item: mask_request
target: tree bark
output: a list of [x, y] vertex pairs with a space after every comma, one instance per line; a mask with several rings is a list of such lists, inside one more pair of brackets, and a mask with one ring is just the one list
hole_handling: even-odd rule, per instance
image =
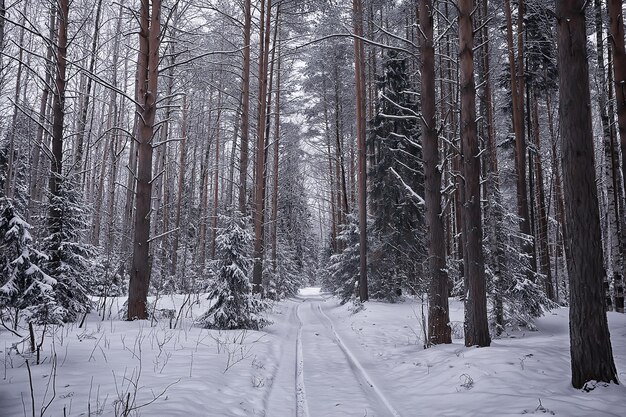
[[251, 31], [251, 0], [244, 0], [245, 15], [244, 26], [244, 52], [242, 82], [242, 101], [241, 124], [241, 145], [240, 160], [239, 183], [239, 194], [238, 198], [239, 210], [244, 217], [247, 212], [247, 183], [249, 136], [249, 110], [250, 96], [249, 92], [250, 86], [250, 53]]
[[[65, 109], [66, 70], [67, 60], [66, 62], [68, 38], [67, 30], [69, 11], [69, 0], [59, 0], [58, 5], [59, 9], [58, 16], [57, 48], [56, 55], [56, 71], [55, 84], [56, 90], [53, 97], [52, 151], [51, 172], [49, 180], [49, 190], [51, 199], [59, 195], [63, 172], [62, 167]], [[52, 234], [59, 232], [60, 228], [59, 220], [62, 214], [59, 210], [58, 205], [50, 204], [48, 217], [49, 233]]]
[[584, 0], [556, 0], [560, 100], [559, 115], [561, 128], [563, 179], [565, 202], [565, 218], [569, 235], [567, 242], [569, 249], [568, 270], [570, 282], [570, 341], [572, 384], [575, 388], [582, 388], [590, 380], [618, 383], [613, 357], [604, 301], [603, 286], [604, 272], [594, 155], [590, 94], [586, 44], [587, 40]]
[[254, 293], [263, 294], [262, 281], [264, 250], [264, 220], [266, 185], [266, 130], [268, 74], [269, 56], [271, 11], [272, 0], [261, 0], [261, 22], [260, 26], [261, 34], [261, 58], [259, 64], [259, 87], [257, 133], [255, 188], [254, 237], [254, 258], [252, 288]]
[[92, 77], [95, 67], [97, 56], [97, 50], [100, 27], [99, 28], [102, 6], [102, 0], [97, 1], [96, 10], [90, 55], [89, 68], [88, 67], [89, 75], [84, 75], [86, 78], [86, 87], [81, 92], [84, 96], [77, 128], [76, 146], [74, 158], [73, 169], [80, 173], [82, 170], [84, 147], [85, 130], [87, 125], [87, 121], [92, 84]]
[[178, 255], [178, 251], [180, 239], [180, 225], [182, 209], [182, 205], [184, 198], [184, 191], [187, 154], [187, 132], [188, 114], [187, 97], [186, 94], [183, 98], [182, 121], [181, 131], [180, 154], [179, 167], [180, 171], [178, 181], [178, 187], [174, 231], [174, 239], [172, 251], [172, 275], [176, 275], [177, 271]]
[[487, 316], [485, 272], [482, 245], [481, 203], [480, 196], [480, 159], [476, 120], [474, 69], [473, 55], [474, 37], [472, 18], [472, 11], [475, 5], [473, 0], [458, 0], [459, 18], [460, 91], [461, 95], [461, 137], [463, 162], [464, 194], [462, 218], [465, 249], [466, 256], [464, 264], [465, 274], [468, 286], [466, 290], [467, 294], [465, 305], [465, 345], [484, 347], [490, 345]]
[[363, 41], [359, 38], [363, 38], [363, 9], [362, 0], [353, 0], [353, 12], [355, 67], [356, 113], [357, 158], [358, 162], [358, 196], [359, 218], [359, 253], [360, 257], [358, 290], [360, 301], [363, 302], [369, 300], [367, 276], [367, 194], [367, 158], [366, 125], [365, 69], [365, 57]]
[[151, 213], [153, 137], [157, 103], [159, 52], [161, 27], [160, 22], [161, 0], [152, 0], [150, 9], [150, 0], [141, 0], [139, 43], [139, 51], [137, 65], [136, 92], [137, 110], [137, 147], [136, 210], [134, 226], [134, 240], [132, 264], [130, 274], [128, 306], [128, 320], [141, 319], [146, 319], [148, 315], [147, 308], [147, 296], [149, 287], [151, 271], [151, 262], [149, 248], [149, 240]]
[[[279, 178], [279, 159], [280, 125], [280, 115], [281, 77], [281, 57], [279, 49], [278, 56], [276, 88], [276, 93], [274, 121], [275, 127], [274, 133], [273, 156], [273, 187], [272, 194], [271, 215], [272, 235], [271, 233], [272, 256], [272, 267], [274, 272], [277, 272], [278, 245], [278, 200], [279, 188], [278, 184]], [[326, 104], [324, 106], [326, 112]]]
[[[517, 192], [517, 206], [520, 219], [520, 232], [528, 236], [532, 236], [530, 221], [528, 195], [526, 180], [526, 154], [527, 150], [524, 125], [524, 72], [523, 49], [523, 2], [519, 3], [520, 16], [518, 16], [518, 56], [516, 62], [515, 47], [513, 42], [512, 21], [510, 0], [504, 0], [507, 29], [507, 41], [511, 88], [513, 125], [515, 137], [515, 169]], [[533, 244], [525, 240], [521, 243], [522, 251], [531, 257], [531, 269], [528, 274], [534, 281], [535, 259]]]
[[625, 36], [622, 9], [623, 0], [607, 0], [607, 5], [609, 20], [609, 25], [613, 58], [613, 66], [614, 76], [615, 94], [617, 106], [617, 115], [621, 149], [622, 153], [622, 170], [626, 169], [626, 68], [626, 53], [624, 37]]
[[542, 158], [539, 127], [538, 92], [535, 91], [532, 98], [532, 115], [533, 127], [532, 131], [534, 140], [534, 162], [533, 166], [536, 183], [535, 184], [536, 230], [536, 240], [538, 244], [539, 254], [539, 261], [540, 272], [545, 276], [544, 287], [547, 297], [551, 300], [555, 300], [550, 259], [548, 235], [548, 218], [546, 209], [542, 162]]
[[429, 240], [428, 252], [430, 283], [429, 290], [428, 345], [451, 343], [451, 330], [449, 325], [448, 286], [448, 275], [446, 271], [446, 252], [443, 219], [441, 211], [441, 178], [442, 174], [439, 168], [439, 146], [436, 122], [435, 83], [435, 59], [433, 39], [433, 5], [432, 0], [422, 0], [419, 4], [419, 22], [422, 32], [421, 45], [421, 86], [422, 140], [424, 165], [426, 216]]

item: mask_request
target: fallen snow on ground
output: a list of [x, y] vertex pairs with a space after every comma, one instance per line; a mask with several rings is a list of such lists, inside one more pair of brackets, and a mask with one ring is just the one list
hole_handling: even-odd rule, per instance
[[[155, 308], [176, 311], [171, 321], [163, 310], [158, 321], [125, 322], [108, 313], [117, 311], [124, 300], [113, 299], [105, 320], [95, 312], [89, 315], [82, 329], [75, 325], [46, 329], [38, 366], [29, 351], [28, 340], [0, 330], [0, 357], [4, 363], [0, 385], [0, 417], [32, 416], [33, 402], [36, 416], [142, 415], [147, 416], [253, 416], [281, 417], [368, 416], [497, 416], [531, 414], [574, 416], [623, 416], [626, 408], [626, 389], [620, 386], [599, 387], [588, 394], [570, 387], [567, 309], [556, 310], [537, 321], [538, 331], [516, 331], [492, 342], [492, 348], [464, 348], [462, 336], [463, 303], [451, 299], [451, 319], [455, 337], [454, 344], [423, 350], [422, 306], [419, 300], [408, 299], [395, 305], [369, 301], [356, 315], [351, 305], [342, 305], [316, 288], [305, 288], [295, 298], [276, 304], [270, 318], [275, 323], [261, 331], [210, 331], [193, 326], [193, 320], [210, 306], [204, 296], [176, 296], [160, 298]], [[626, 315], [608, 313], [614, 353], [621, 381], [626, 381]], [[39, 344], [44, 328], [35, 329]], [[32, 375], [30, 381], [26, 358]]]

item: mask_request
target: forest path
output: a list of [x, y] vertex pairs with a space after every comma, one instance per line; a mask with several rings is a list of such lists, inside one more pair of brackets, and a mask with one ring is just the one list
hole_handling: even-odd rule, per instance
[[[322, 294], [311, 291], [302, 293], [288, 303], [288, 312], [283, 313], [287, 319], [287, 324], [277, 358], [279, 357], [269, 391], [266, 398], [266, 416], [291, 415], [305, 417], [338, 415], [345, 416], [396, 416], [400, 415], [392, 406], [356, 358], [343, 342], [335, 328], [331, 315], [325, 312], [325, 300]], [[295, 410], [285, 410], [285, 398], [290, 398]]]

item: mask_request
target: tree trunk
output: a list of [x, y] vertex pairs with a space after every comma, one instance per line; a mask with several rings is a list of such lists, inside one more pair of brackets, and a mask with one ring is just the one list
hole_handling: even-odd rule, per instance
[[215, 140], [215, 162], [214, 185], [214, 195], [212, 219], [212, 228], [211, 251], [211, 258], [215, 260], [216, 252], [216, 247], [217, 231], [218, 219], [219, 197], [219, 180], [220, 168], [219, 164], [220, 152], [220, 123], [222, 102], [221, 91], [218, 91], [218, 113], [216, 118], [215, 129], [216, 133]]
[[561, 128], [563, 176], [565, 203], [565, 219], [569, 236], [567, 243], [569, 247], [568, 270], [570, 282], [570, 341], [572, 384], [575, 388], [581, 388], [590, 380], [618, 383], [612, 351], [603, 292], [604, 273], [594, 155], [588, 67], [586, 44], [587, 44], [586, 23], [583, 0], [557, 0], [556, 4], [560, 100], [559, 115]]
[[175, 220], [174, 231], [174, 241], [172, 251], [172, 275], [176, 275], [177, 271], [178, 255], [178, 251], [180, 239], [180, 225], [182, 206], [184, 195], [185, 176], [187, 164], [186, 165], [187, 155], [186, 156], [187, 148], [187, 122], [188, 116], [187, 95], [183, 96], [182, 122], [181, 131], [180, 154], [179, 166], [180, 171], [179, 176]]
[[424, 0], [419, 3], [419, 23], [422, 31], [421, 46], [421, 94], [422, 134], [425, 186], [426, 218], [428, 230], [429, 242], [428, 251], [430, 283], [429, 290], [428, 345], [451, 343], [451, 330], [449, 325], [448, 286], [448, 275], [446, 271], [446, 255], [445, 238], [441, 208], [441, 172], [438, 167], [439, 163], [439, 147], [436, 120], [435, 85], [435, 60], [433, 38], [433, 7], [432, 0]]
[[[59, 0], [58, 4], [59, 10], [59, 20], [57, 38], [56, 71], [55, 83], [56, 89], [53, 98], [52, 152], [51, 173], [49, 180], [49, 190], [51, 199], [59, 195], [63, 172], [62, 169], [63, 145], [63, 135], [65, 112], [66, 64], [67, 49], [68, 39], [67, 30], [69, 10], [69, 0]], [[59, 210], [59, 205], [50, 204], [48, 219], [49, 230], [49, 234], [59, 233], [60, 229], [59, 220], [62, 214]]]
[[[513, 125], [515, 136], [515, 172], [517, 183], [517, 206], [520, 219], [520, 232], [528, 236], [532, 235], [530, 223], [528, 196], [526, 181], [526, 155], [527, 151], [524, 124], [524, 73], [523, 50], [523, 20], [522, 15], [518, 16], [518, 58], [516, 62], [512, 28], [512, 21], [510, 0], [504, 0], [505, 11], [507, 26], [507, 42], [511, 84], [512, 108]], [[525, 240], [521, 243], [522, 251], [531, 257], [531, 266], [535, 265], [533, 245]], [[529, 278], [534, 279], [534, 267], [530, 267]], [[523, 2], [520, 2], [519, 7], [520, 13], [523, 14]]]
[[272, 0], [261, 0], [261, 22], [260, 26], [261, 52], [261, 58], [259, 64], [259, 85], [258, 108], [257, 135], [255, 186], [254, 238], [254, 258], [252, 288], [254, 293], [263, 294], [262, 279], [264, 252], [264, 220], [266, 185], [266, 128], [268, 75], [271, 15]]
[[[44, 145], [44, 136], [46, 120], [46, 114], [48, 110], [49, 103], [50, 87], [54, 72], [54, 66], [52, 63], [53, 48], [51, 43], [47, 47], [45, 71], [45, 83], [43, 87], [40, 103], [36, 141], [33, 152], [31, 167], [30, 188], [29, 186], [31, 202], [40, 202], [42, 189], [40, 165], [41, 152]], [[50, 9], [49, 24], [49, 38], [53, 40], [56, 27], [56, 8], [54, 4]], [[34, 208], [32, 203], [28, 214], [31, 215]]]
[[244, 0], [245, 15], [244, 26], [244, 52], [242, 82], [242, 103], [241, 126], [241, 144], [239, 182], [239, 195], [238, 200], [239, 206], [239, 210], [245, 217], [247, 210], [247, 181], [249, 137], [249, 110], [250, 96], [249, 92], [250, 86], [250, 52], [251, 30], [251, 0]]
[[84, 147], [85, 130], [87, 125], [87, 121], [92, 83], [92, 76], [94, 72], [97, 56], [97, 50], [100, 27], [99, 28], [102, 6], [102, 0], [98, 0], [96, 7], [95, 21], [90, 54], [89, 73], [86, 77], [86, 86], [84, 90], [81, 90], [81, 94], [84, 94], [84, 97], [79, 117], [77, 129], [76, 146], [74, 158], [73, 169], [80, 173], [82, 170]]
[[367, 172], [366, 114], [365, 79], [365, 57], [363, 41], [359, 38], [363, 38], [363, 11], [362, 0], [353, 0], [353, 11], [355, 66], [356, 112], [356, 127], [358, 171], [358, 196], [359, 218], [359, 253], [360, 257], [359, 274], [359, 297], [361, 302], [367, 301], [369, 297], [368, 293], [367, 268]]
[[128, 306], [128, 320], [141, 319], [146, 319], [148, 315], [147, 308], [147, 296], [149, 287], [151, 270], [151, 260], [149, 254], [149, 239], [151, 214], [153, 137], [157, 102], [160, 35], [161, 27], [160, 22], [161, 4], [160, 0], [152, 0], [150, 9], [150, 0], [142, 0], [140, 15], [139, 50], [137, 65], [136, 92], [137, 110], [137, 140], [138, 144], [137, 163], [136, 212], [134, 226], [134, 240], [132, 264], [130, 275]]
[[[18, 65], [15, 83], [15, 90], [13, 100], [13, 112], [10, 130], [8, 133], [8, 160], [6, 172], [5, 195], [9, 198], [13, 198], [15, 189], [14, 178], [14, 165], [16, 153], [15, 140], [15, 133], [17, 125], [17, 117], [21, 110], [19, 109], [20, 93], [22, 85], [22, 74], [24, 65], [23, 63], [24, 41], [25, 31], [24, 26], [21, 26], [19, 34], [19, 50], [17, 59]], [[24, 2], [22, 13], [23, 16], [21, 24], [25, 25], [28, 2]], [[67, 65], [64, 61], [63, 66]]]
[[[278, 58], [276, 88], [275, 117], [274, 143], [273, 146], [273, 185], [271, 211], [271, 217], [272, 233], [271, 237], [272, 251], [272, 268], [275, 273], [277, 270], [278, 244], [278, 197], [279, 189], [278, 185], [279, 177], [279, 155], [280, 129], [280, 115], [281, 75], [281, 56], [279, 50]], [[326, 104], [324, 106], [326, 112]]]
[[538, 100], [537, 96], [538, 92], [534, 92], [532, 99], [532, 107], [533, 133], [535, 150], [534, 161], [535, 193], [535, 203], [537, 220], [536, 233], [539, 252], [539, 261], [540, 271], [545, 277], [544, 287], [547, 297], [551, 300], [555, 300], [550, 259], [548, 235], [548, 220], [546, 208], [543, 177], [542, 158], [539, 128], [539, 123]]
[[626, 69], [626, 53], [624, 37], [625, 36], [622, 9], [623, 0], [607, 0], [607, 4], [612, 48], [615, 92], [617, 107], [617, 115], [622, 156], [622, 170], [626, 169]]
[[465, 345], [482, 347], [490, 345], [487, 316], [485, 273], [482, 246], [481, 202], [480, 197], [480, 159], [476, 120], [474, 69], [473, 55], [474, 39], [472, 20], [473, 0], [458, 0], [459, 14], [459, 51], [460, 61], [461, 121], [461, 134], [463, 161], [464, 193], [462, 219], [466, 258], [464, 264], [467, 283], [465, 307]]
[[[615, 128], [615, 122], [613, 102], [614, 97], [612, 63], [612, 55], [609, 51], [608, 58], [608, 98], [609, 110], [608, 108], [611, 144], [611, 166], [613, 182], [614, 201], [617, 212], [619, 230], [620, 250], [622, 257], [620, 261], [623, 269], [620, 275], [615, 276], [614, 285], [615, 309], [619, 312], [624, 313], [624, 285], [626, 278], [626, 247], [626, 226], [623, 221], [626, 217], [626, 200], [624, 196], [624, 178], [620, 170], [620, 161]], [[621, 277], [621, 280], [616, 280]]]
[[[622, 175], [626, 169], [626, 57], [624, 23], [622, 9], [622, 1], [618, 0], [607, 0], [608, 13], [609, 17], [609, 29], [611, 37], [611, 45], [613, 68], [613, 74], [617, 111], [618, 127], [620, 139]], [[616, 296], [615, 304], [618, 311], [624, 312], [624, 281], [626, 278], [626, 262], [623, 262], [624, 271], [620, 271], [621, 275], [621, 281], [614, 283]], [[626, 248], [626, 227], [622, 227], [620, 235], [622, 246], [622, 259]], [[619, 216], [623, 222], [626, 203], [623, 195], [621, 195], [620, 201], [622, 205]], [[621, 179], [622, 184], [626, 187], [626, 174]], [[618, 190], [623, 194], [623, 187]]]

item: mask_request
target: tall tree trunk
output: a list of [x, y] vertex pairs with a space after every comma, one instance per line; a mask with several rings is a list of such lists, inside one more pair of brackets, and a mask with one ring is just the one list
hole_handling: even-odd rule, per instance
[[137, 161], [136, 213], [134, 224], [134, 240], [132, 264], [130, 275], [128, 306], [128, 320], [141, 319], [147, 319], [147, 296], [149, 287], [151, 271], [151, 262], [149, 248], [149, 240], [151, 213], [153, 137], [157, 103], [159, 52], [161, 27], [160, 22], [161, 0], [152, 0], [150, 9], [150, 0], [141, 0], [139, 43], [139, 51], [137, 65], [136, 92], [137, 110], [137, 140], [138, 144]]
[[429, 289], [428, 345], [451, 343], [451, 330], [449, 325], [448, 286], [448, 275], [446, 271], [446, 255], [445, 238], [441, 208], [441, 178], [442, 174], [439, 168], [439, 147], [436, 120], [435, 85], [435, 59], [433, 39], [433, 5], [432, 0], [424, 0], [419, 3], [419, 23], [422, 31], [421, 46], [421, 101], [424, 169], [425, 185], [426, 218], [428, 230], [429, 242], [428, 250], [430, 283]]
[[[40, 166], [41, 153], [44, 146], [44, 136], [46, 120], [46, 114], [48, 110], [49, 103], [50, 87], [55, 69], [52, 63], [53, 49], [52, 43], [47, 46], [45, 72], [45, 80], [40, 101], [37, 132], [35, 145], [33, 149], [33, 155], [31, 164], [30, 189], [31, 202], [40, 202], [41, 198], [42, 184]], [[57, 16], [56, 5], [50, 6], [49, 23], [49, 39], [54, 40], [57, 21], [55, 16]], [[31, 210], [28, 211], [31, 216], [35, 206], [31, 203]]]
[[[626, 53], [624, 36], [625, 36], [622, 6], [623, 2], [619, 0], [607, 0], [607, 4], [609, 19], [609, 29], [611, 40], [611, 45], [613, 69], [613, 78], [615, 89], [615, 96], [617, 108], [617, 117], [620, 140], [622, 177], [620, 182], [626, 187], [626, 148]], [[623, 270], [621, 271], [621, 280], [619, 283], [615, 282], [615, 288], [616, 298], [615, 302], [617, 311], [624, 312], [624, 281], [626, 278], [626, 262], [623, 262]], [[626, 227], [622, 227], [620, 235], [622, 246], [622, 259], [626, 251]], [[622, 207], [620, 211], [619, 218], [623, 221], [626, 210], [626, 202], [623, 195], [621, 195], [620, 202]], [[618, 190], [623, 194], [623, 187]]]
[[[519, 2], [518, 31], [518, 56], [516, 61], [513, 37], [512, 21], [510, 0], [504, 0], [505, 11], [507, 26], [507, 41], [511, 88], [513, 125], [515, 136], [515, 168], [517, 192], [517, 206], [520, 219], [520, 231], [527, 236], [532, 236], [530, 221], [528, 195], [526, 180], [526, 155], [527, 149], [526, 144], [524, 122], [524, 72], [523, 49], [523, 2]], [[534, 280], [535, 262], [533, 244], [524, 239], [521, 244], [523, 252], [531, 258], [531, 268], [528, 275]]]
[[461, 134], [463, 161], [464, 195], [462, 218], [465, 249], [465, 274], [468, 285], [465, 306], [465, 346], [472, 346], [476, 345], [482, 347], [490, 345], [487, 316], [485, 272], [482, 245], [481, 203], [480, 194], [480, 160], [476, 120], [474, 69], [473, 55], [474, 39], [472, 20], [473, 0], [458, 0], [459, 18], [460, 89], [461, 93]]
[[363, 9], [362, 0], [353, 0], [353, 13], [355, 64], [356, 113], [356, 127], [358, 170], [358, 196], [359, 218], [359, 253], [360, 257], [359, 274], [359, 297], [361, 302], [367, 301], [369, 297], [368, 293], [367, 268], [367, 172], [366, 116], [365, 77], [365, 58], [364, 47], [362, 39], [363, 35]]
[[178, 180], [176, 209], [174, 229], [174, 240], [172, 250], [172, 275], [177, 275], [178, 251], [181, 233], [180, 230], [180, 224], [184, 194], [185, 176], [187, 164], [187, 144], [188, 116], [187, 95], [183, 96], [182, 122], [181, 131], [180, 154], [179, 166], [180, 171]]
[[[16, 154], [15, 137], [15, 133], [17, 126], [17, 118], [21, 110], [19, 109], [20, 95], [22, 84], [22, 74], [24, 65], [23, 60], [24, 44], [26, 17], [28, 2], [24, 0], [22, 12], [23, 17], [19, 34], [19, 50], [17, 59], [18, 65], [15, 83], [15, 88], [13, 100], [13, 112], [11, 124], [8, 136], [9, 141], [8, 146], [8, 160], [6, 172], [5, 195], [11, 199], [14, 195], [15, 188], [14, 179], [14, 163]], [[63, 65], [66, 65], [64, 61]]]
[[244, 52], [242, 82], [242, 103], [241, 126], [241, 145], [240, 160], [239, 183], [239, 195], [238, 200], [239, 206], [239, 210], [245, 217], [247, 210], [247, 182], [249, 138], [249, 110], [250, 96], [249, 92], [250, 86], [250, 53], [251, 31], [251, 0], [244, 0], [245, 15], [244, 26]]
[[486, 174], [485, 189], [485, 198], [488, 202], [484, 210], [487, 241], [490, 248], [491, 256], [489, 260], [493, 276], [493, 314], [495, 318], [495, 333], [499, 336], [504, 329], [504, 314], [503, 297], [505, 289], [503, 276], [506, 266], [506, 261], [502, 243], [499, 239], [503, 236], [504, 210], [500, 188], [495, 127], [495, 122], [492, 87], [491, 81], [489, 27], [485, 23], [489, 17], [488, 0], [481, 0], [480, 9], [481, 28], [478, 43], [482, 46], [480, 53], [479, 78], [483, 87], [483, 94], [481, 98], [481, 109], [485, 121], [484, 126], [486, 153], [484, 160], [484, 166]]
[[227, 185], [227, 196], [226, 207], [230, 208], [233, 204], [234, 198], [234, 189], [235, 163], [235, 157], [237, 149], [237, 139], [239, 135], [241, 117], [242, 107], [242, 100], [243, 94], [241, 94], [239, 101], [239, 105], [237, 109], [235, 119], [234, 126], [233, 139], [230, 154], [229, 171]]
[[536, 217], [537, 221], [536, 226], [536, 240], [539, 251], [539, 270], [545, 277], [544, 287], [547, 297], [552, 300], [555, 300], [550, 259], [548, 233], [548, 220], [546, 208], [543, 175], [542, 158], [539, 127], [538, 92], [535, 91], [532, 95], [532, 113], [531, 117], [533, 122], [532, 130], [534, 142], [534, 149], [535, 153], [534, 157], [535, 197]]
[[[273, 156], [273, 185], [271, 211], [271, 218], [272, 232], [271, 236], [272, 252], [272, 268], [275, 273], [277, 270], [278, 244], [278, 197], [279, 189], [278, 185], [279, 177], [279, 157], [280, 127], [280, 115], [281, 75], [281, 57], [279, 49], [278, 56], [276, 88], [276, 95], [274, 120], [275, 128], [274, 133]], [[326, 113], [326, 104], [323, 105]]]
[[[613, 183], [614, 200], [617, 211], [619, 230], [620, 250], [622, 255], [621, 264], [623, 268], [621, 272], [621, 277], [615, 276], [614, 285], [615, 309], [619, 312], [624, 313], [624, 286], [626, 278], [626, 237], [626, 226], [623, 221], [626, 217], [626, 200], [624, 194], [624, 178], [621, 174], [620, 167], [619, 149], [616, 136], [613, 100], [614, 97], [612, 64], [612, 53], [609, 51], [608, 58], [608, 108], [611, 144], [611, 164]], [[618, 282], [617, 278], [622, 278]]]
[[81, 94], [84, 94], [84, 97], [78, 122], [76, 141], [76, 147], [74, 157], [73, 169], [80, 173], [82, 170], [84, 147], [85, 130], [87, 125], [87, 119], [89, 107], [92, 83], [92, 76], [94, 72], [97, 56], [97, 50], [100, 27], [99, 28], [102, 6], [102, 0], [97, 1], [96, 10], [90, 55], [89, 68], [89, 74], [85, 75], [86, 79], [86, 85], [84, 90], [81, 90]]
[[[105, 189], [106, 168], [110, 158], [111, 170], [116, 170], [116, 163], [117, 157], [116, 152], [118, 111], [117, 98], [117, 92], [116, 90], [118, 81], [117, 68], [119, 57], [119, 50], [121, 35], [121, 24], [123, 9], [120, 5], [120, 14], [117, 19], [113, 50], [112, 66], [113, 74], [111, 84], [114, 88], [109, 92], [110, 96], [108, 107], [106, 143], [105, 144], [104, 153], [101, 165], [99, 182], [94, 199], [94, 211], [91, 242], [95, 245], [99, 245], [102, 220], [101, 210], [104, 199]], [[109, 176], [109, 187], [115, 190], [115, 177]], [[109, 212], [109, 223], [113, 220]], [[95, 55], [95, 47], [91, 50]], [[100, 0], [99, 5], [102, 5]]]
[[569, 235], [567, 242], [569, 249], [568, 270], [570, 281], [570, 341], [572, 384], [575, 388], [581, 388], [590, 380], [618, 383], [613, 357], [604, 301], [603, 286], [604, 273], [594, 154], [590, 95], [586, 45], [587, 41], [584, 0], [556, 0], [560, 100], [559, 115], [561, 127], [563, 175], [565, 202], [565, 218]]
[[334, 86], [335, 120], [335, 159], [336, 163], [335, 168], [338, 187], [337, 192], [337, 197], [338, 225], [346, 223], [346, 217], [349, 212], [347, 184], [345, 170], [344, 153], [342, 145], [343, 139], [343, 126], [341, 120], [341, 99], [339, 71], [339, 67], [336, 61], [333, 66]]
[[[563, 196], [563, 191], [561, 171], [561, 165], [558, 157], [557, 146], [557, 138], [554, 129], [553, 113], [551, 99], [550, 95], [546, 95], [546, 108], [548, 116], [548, 123], [551, 140], [551, 155], [554, 177], [554, 197], [556, 218], [558, 226], [556, 234], [556, 248], [561, 248], [565, 254], [565, 260], [567, 263], [569, 249], [565, 243], [568, 239], [567, 226], [565, 220], [565, 212]], [[555, 300], [558, 300], [560, 296], [559, 291], [560, 286], [558, 276], [555, 270], [556, 291], [555, 294]], [[558, 263], [555, 259], [555, 265]]]
[[219, 197], [219, 180], [220, 168], [219, 164], [220, 152], [220, 121], [222, 102], [221, 90], [218, 93], [218, 113], [216, 118], [215, 129], [216, 133], [215, 140], [215, 157], [214, 190], [214, 195], [212, 219], [212, 228], [211, 251], [211, 258], [215, 260], [216, 252], [216, 247], [217, 231], [218, 219]]
[[622, 11], [622, 0], [607, 0], [607, 4], [609, 20], [609, 25], [613, 58], [613, 63], [615, 90], [615, 94], [617, 106], [617, 115], [622, 155], [622, 170], [626, 170], [626, 57], [624, 23]]
[[[58, 16], [59, 20], [57, 38], [56, 65], [55, 90], [53, 97], [52, 153], [51, 170], [51, 174], [49, 180], [49, 191], [51, 200], [59, 195], [63, 172], [62, 168], [63, 148], [63, 134], [65, 114], [66, 71], [67, 61], [66, 62], [68, 38], [67, 29], [69, 18], [69, 0], [59, 0], [58, 5], [59, 9]], [[55, 204], [50, 204], [48, 218], [49, 232], [51, 235], [60, 231], [60, 227], [59, 220], [62, 214], [59, 210], [59, 206]]]
[[271, 12], [272, 0], [261, 0], [261, 22], [260, 26], [261, 52], [261, 58], [259, 62], [259, 86], [257, 132], [255, 187], [254, 240], [254, 256], [252, 288], [254, 293], [263, 294], [262, 281], [264, 250], [264, 222], [266, 179], [266, 130], [268, 75], [270, 36]]

